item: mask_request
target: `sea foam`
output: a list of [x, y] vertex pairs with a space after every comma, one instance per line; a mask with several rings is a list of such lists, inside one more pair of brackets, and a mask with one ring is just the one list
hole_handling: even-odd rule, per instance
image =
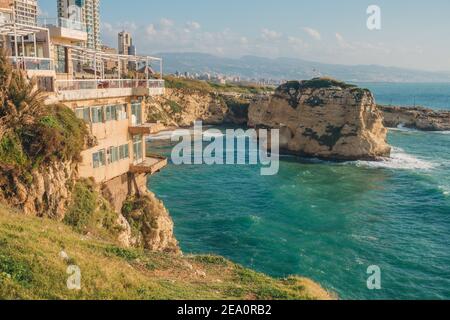
[[381, 168], [392, 169], [415, 170], [430, 170], [434, 168], [434, 164], [428, 161], [420, 159], [414, 156], [407, 153], [401, 148], [393, 148], [390, 158], [384, 158], [380, 161], [357, 161], [355, 165], [360, 167]]

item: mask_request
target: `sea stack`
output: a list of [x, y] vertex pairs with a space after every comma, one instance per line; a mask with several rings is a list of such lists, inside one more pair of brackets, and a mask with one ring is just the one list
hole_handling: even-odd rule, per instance
[[383, 124], [383, 117], [375, 102], [373, 95], [368, 89], [364, 89], [329, 78], [317, 78], [307, 81], [290, 81], [278, 87], [273, 95], [257, 98], [251, 103], [249, 111], [249, 126], [280, 129], [280, 149], [303, 156], [316, 157], [323, 159], [338, 160], [377, 160], [381, 158], [390, 156], [391, 148], [387, 142], [387, 130]]

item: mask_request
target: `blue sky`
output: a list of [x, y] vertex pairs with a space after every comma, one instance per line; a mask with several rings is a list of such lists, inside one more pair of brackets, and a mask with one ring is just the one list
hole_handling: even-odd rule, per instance
[[[343, 0], [339, 1], [321, 0], [310, 1], [288, 0], [269, 1], [261, 0], [189, 0], [154, 1], [144, 0], [103, 0], [101, 7], [103, 43], [117, 47], [116, 39], [118, 31], [125, 29], [132, 33], [139, 53], [176, 52], [192, 51], [210, 53], [223, 56], [238, 57], [244, 55], [255, 55], [269, 57], [292, 57], [329, 63], [350, 64], [374, 64], [431, 70], [450, 70], [450, 1], [446, 0], [413, 1], [393, 0]], [[381, 9], [381, 17], [382, 29], [378, 31], [368, 31], [366, 23], [368, 16], [366, 12], [368, 5], [377, 4]], [[56, 0], [38, 0], [43, 14], [52, 17], [56, 15]]]

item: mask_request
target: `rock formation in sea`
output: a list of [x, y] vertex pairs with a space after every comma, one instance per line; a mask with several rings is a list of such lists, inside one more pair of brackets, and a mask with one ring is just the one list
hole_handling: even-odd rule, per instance
[[379, 109], [384, 113], [384, 122], [385, 126], [394, 128], [399, 126], [403, 126], [409, 128], [427, 131], [450, 131], [450, 111], [440, 111], [419, 107], [410, 108], [394, 106], [379, 106]]
[[278, 87], [273, 95], [259, 97], [252, 102], [249, 109], [249, 127], [256, 127], [280, 129], [280, 148], [285, 151], [300, 155], [336, 160], [376, 160], [382, 157], [390, 156], [391, 148], [387, 142], [387, 130], [384, 126], [382, 114], [377, 107], [372, 93], [368, 90], [327, 78], [318, 78], [307, 81], [290, 81]]

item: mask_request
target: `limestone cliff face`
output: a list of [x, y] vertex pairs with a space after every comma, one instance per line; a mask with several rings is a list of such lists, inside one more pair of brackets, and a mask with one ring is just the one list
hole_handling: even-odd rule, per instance
[[446, 131], [450, 130], [450, 111], [437, 111], [420, 107], [412, 108], [389, 106], [378, 106], [383, 113], [384, 117], [384, 124], [388, 127], [397, 127], [401, 125], [410, 128], [427, 131]]
[[145, 193], [134, 196], [130, 196], [124, 204], [122, 211], [123, 215], [130, 226], [131, 230], [131, 234], [130, 241], [132, 246], [139, 247], [143, 247], [148, 250], [156, 252], [166, 252], [176, 254], [182, 253], [174, 236], [174, 225], [169, 213], [162, 202], [151, 192], [147, 191]]
[[206, 92], [190, 90], [189, 91], [178, 89], [167, 89], [164, 96], [149, 98], [147, 103], [148, 117], [151, 122], [156, 121], [165, 122], [167, 125], [185, 127], [192, 125], [197, 120], [202, 120], [206, 124], [219, 124], [223, 123], [227, 112], [227, 107], [223, 100], [219, 97], [213, 94]]
[[118, 240], [123, 247], [142, 247], [148, 250], [160, 252], [181, 253], [173, 233], [174, 225], [169, 213], [162, 202], [156, 198], [156, 196], [147, 189], [147, 176], [142, 174], [140, 175], [130, 173], [121, 176], [107, 182], [102, 185], [102, 196], [109, 201], [114, 209], [119, 215], [118, 223], [122, 230], [119, 235]]
[[185, 127], [191, 126], [195, 121], [200, 120], [205, 124], [216, 125], [226, 123], [245, 124], [247, 121], [247, 113], [249, 104], [249, 100], [229, 95], [224, 95], [206, 91], [187, 89], [166, 89], [165, 95], [156, 97], [149, 97], [147, 100], [147, 117], [149, 122], [162, 122], [168, 126]]
[[73, 180], [76, 174], [75, 165], [70, 162], [55, 162], [39, 169], [34, 169], [30, 174], [30, 182], [21, 181], [14, 173], [4, 175], [0, 181], [0, 185], [2, 192], [3, 201], [13, 206], [21, 209], [28, 215], [45, 217], [61, 221], [64, 217], [65, 212], [71, 200], [71, 187], [74, 183]]
[[264, 127], [280, 129], [280, 148], [300, 155], [339, 160], [353, 160], [360, 159], [375, 160], [380, 157], [386, 157], [390, 155], [391, 148], [387, 143], [387, 130], [384, 126], [382, 115], [375, 103], [373, 95], [368, 90], [362, 89], [330, 79], [312, 79], [314, 80], [299, 82], [295, 81], [289, 82], [279, 87], [273, 95], [255, 99], [250, 106], [249, 113], [249, 127]]

